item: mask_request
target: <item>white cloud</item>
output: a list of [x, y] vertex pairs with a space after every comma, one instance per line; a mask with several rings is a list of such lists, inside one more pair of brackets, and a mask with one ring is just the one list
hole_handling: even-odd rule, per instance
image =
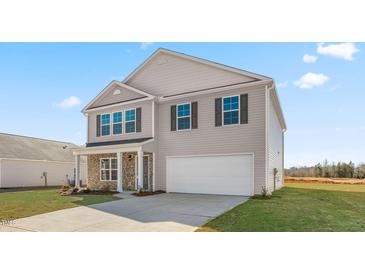
[[287, 87], [288, 85], [288, 81], [286, 81], [284, 82], [279, 83], [278, 82], [277, 87]]
[[315, 63], [317, 61], [318, 57], [316, 56], [311, 55], [307, 54], [305, 54], [302, 59], [303, 62], [306, 63]]
[[297, 86], [303, 89], [310, 89], [314, 87], [323, 85], [323, 84], [329, 80], [329, 77], [323, 74], [318, 74], [310, 72], [304, 74], [300, 79], [293, 83]]
[[64, 108], [69, 108], [77, 106], [81, 104], [81, 100], [77, 97], [75, 96], [71, 96], [69, 97], [64, 99], [64, 100], [57, 104], [59, 107]]
[[140, 49], [145, 50], [147, 50], [150, 46], [154, 44], [153, 42], [143, 42], [142, 44], [141, 42]]
[[350, 61], [353, 60], [353, 55], [358, 52], [359, 52], [359, 50], [354, 43], [345, 43], [331, 44], [325, 47], [323, 43], [319, 43], [317, 48], [317, 52], [318, 54], [327, 55], [337, 58], [345, 59]]

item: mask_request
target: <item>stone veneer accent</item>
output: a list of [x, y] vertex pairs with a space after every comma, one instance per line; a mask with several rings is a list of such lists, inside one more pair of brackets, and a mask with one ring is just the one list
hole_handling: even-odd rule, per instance
[[[88, 187], [92, 189], [102, 189], [108, 185], [112, 191], [117, 189], [117, 181], [100, 181], [100, 158], [115, 158], [118, 156], [114, 153], [115, 154], [97, 154], [88, 156]], [[136, 190], [136, 172], [135, 168], [137, 153], [133, 152], [134, 153], [122, 153], [123, 161], [123, 165], [122, 169], [123, 175], [123, 189], [125, 190], [132, 191]], [[150, 174], [152, 173], [152, 154], [150, 160]], [[151, 188], [152, 176], [150, 175], [150, 188]]]
[[137, 155], [136, 151], [135, 153], [123, 153], [123, 190], [131, 191], [132, 190], [136, 190], [136, 172], [135, 167]]
[[153, 191], [153, 154], [151, 153], [144, 153], [144, 155], [148, 155], [149, 157], [149, 185], [148, 189], [149, 191]]
[[103, 158], [115, 158], [118, 156], [115, 154], [97, 154], [93, 155], [88, 155], [87, 157], [88, 161], [88, 187], [92, 189], [102, 189], [108, 185], [112, 191], [117, 189], [117, 182], [115, 181], [100, 181], [100, 159]]

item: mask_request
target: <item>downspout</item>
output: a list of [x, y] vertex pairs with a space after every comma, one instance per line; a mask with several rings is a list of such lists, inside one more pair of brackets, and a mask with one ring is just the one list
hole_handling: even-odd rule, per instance
[[152, 100], [152, 136], [154, 139], [155, 135], [155, 100]]
[[2, 158], [0, 158], [0, 190], [2, 186], [1, 187], [2, 173]]
[[268, 191], [269, 189], [268, 183], [269, 165], [268, 145], [269, 131], [269, 125], [268, 127], [269, 121], [269, 106], [270, 92], [274, 87], [273, 83], [270, 88], [267, 84], [265, 87], [265, 114], [266, 112], [265, 119], [265, 187]]
[[284, 167], [285, 161], [285, 144], [284, 146], [285, 134], [286, 130], [284, 128], [282, 131], [282, 172], [281, 176], [282, 174], [282, 180], [281, 178], [282, 185], [280, 186], [284, 186], [285, 180], [285, 165]]

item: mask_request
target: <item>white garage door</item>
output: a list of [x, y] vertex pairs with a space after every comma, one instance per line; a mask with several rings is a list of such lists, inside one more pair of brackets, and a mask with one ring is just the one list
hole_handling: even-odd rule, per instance
[[167, 192], [188, 193], [211, 194], [236, 195], [253, 196], [253, 155], [249, 154], [240, 154], [238, 155], [218, 155], [179, 157], [167, 157]]

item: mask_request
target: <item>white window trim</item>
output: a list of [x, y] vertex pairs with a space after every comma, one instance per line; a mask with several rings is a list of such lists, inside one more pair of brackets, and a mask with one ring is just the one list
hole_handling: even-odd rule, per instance
[[[181, 103], [176, 105], [176, 131], [182, 132], [185, 131], [191, 131], [192, 127], [192, 113], [191, 102], [184, 102], [186, 103]], [[185, 116], [179, 117], [178, 114], [178, 107], [181, 105], [187, 105], [185, 104], [189, 104], [190, 108], [190, 114], [189, 116]], [[179, 118], [185, 118], [188, 117], [190, 118], [190, 122], [189, 126], [191, 126], [187, 129], [179, 129], [179, 124], [178, 122]]]
[[[241, 114], [240, 113], [241, 109], [240, 100], [240, 95], [232, 95], [228, 96], [222, 97], [222, 125], [223, 127], [236, 126], [240, 125], [241, 121], [240, 119]], [[225, 111], [224, 108], [224, 99], [226, 98], [230, 98], [233, 97], [238, 97], [238, 110], [231, 110]], [[224, 113], [227, 112], [232, 112], [234, 111], [238, 111], [238, 123], [236, 124], [229, 124], [225, 125], [224, 122]]]
[[[118, 111], [112, 112], [111, 119], [111, 135], [114, 136], [124, 135], [124, 114], [123, 110]], [[114, 113], [122, 113], [122, 122], [114, 123]], [[122, 133], [114, 134], [114, 124], [122, 124]]]
[[[104, 113], [100, 114], [100, 119], [101, 119], [100, 123], [101, 129], [100, 136], [103, 137], [111, 136], [112, 132], [112, 116], [110, 112], [109, 113]], [[103, 115], [107, 115], [109, 114], [110, 119], [109, 120], [109, 126], [110, 128], [109, 133], [108, 135], [104, 135], [102, 134], [103, 132], [103, 126], [102, 119], [103, 121], [102, 117]], [[105, 126], [108, 124], [103, 125]]]
[[[136, 108], [132, 108], [124, 110], [124, 118], [125, 118], [124, 122], [125, 120], [124, 125], [125, 125], [124, 132], [126, 135], [131, 134], [135, 134], [136, 132], [137, 123], [136, 125], [137, 119], [136, 115], [137, 116]], [[127, 134], [126, 127], [127, 123], [126, 116], [126, 112], [131, 110], [134, 110], [135, 112], [135, 118], [134, 120], [135, 124], [134, 131], [132, 132], [128, 132]], [[132, 121], [127, 121], [130, 122], [134, 122]]]
[[[118, 159], [113, 157], [111, 158], [100, 158], [100, 181], [105, 182], [113, 182], [118, 180], [118, 177], [116, 180], [112, 180], [112, 171], [114, 170], [118, 170], [118, 166], [117, 169], [112, 169], [112, 162], [111, 164], [112, 159], [113, 159], [117, 160]], [[102, 170], [109, 170], [109, 172], [110, 180], [103, 180], [102, 177]], [[102, 160], [109, 160], [110, 162], [110, 168], [108, 169], [103, 169], [102, 166]]]

